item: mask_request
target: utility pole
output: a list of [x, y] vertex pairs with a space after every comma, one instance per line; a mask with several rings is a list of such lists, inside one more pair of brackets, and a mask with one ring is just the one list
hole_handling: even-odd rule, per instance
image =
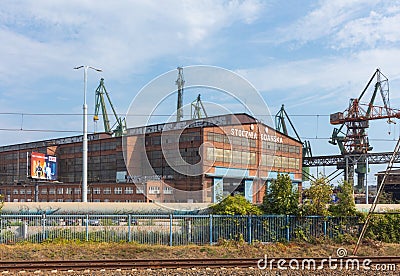
[[79, 69], [83, 68], [84, 70], [84, 85], [83, 118], [83, 125], [82, 156], [82, 202], [87, 202], [87, 154], [88, 150], [87, 131], [87, 106], [86, 101], [87, 79], [87, 72], [88, 68], [92, 69], [99, 72], [103, 72], [101, 71], [103, 70], [95, 68], [91, 66], [83, 65], [73, 68], [75, 69]]

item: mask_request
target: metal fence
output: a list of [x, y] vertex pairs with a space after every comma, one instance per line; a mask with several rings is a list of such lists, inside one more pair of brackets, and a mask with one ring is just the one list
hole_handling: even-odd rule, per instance
[[357, 235], [359, 230], [358, 218], [327, 218], [314, 216], [306, 217], [268, 215], [260, 216], [193, 215], [60, 215], [39, 215], [1, 214], [0, 219], [0, 243], [9, 244], [25, 241], [39, 243], [48, 240], [55, 240], [59, 239], [70, 240], [106, 242], [134, 242], [144, 244], [178, 245], [191, 244], [203, 245], [208, 244], [214, 244], [222, 240], [236, 240], [251, 243], [256, 241], [263, 242], [289, 241], [297, 239], [334, 238], [344, 234]]

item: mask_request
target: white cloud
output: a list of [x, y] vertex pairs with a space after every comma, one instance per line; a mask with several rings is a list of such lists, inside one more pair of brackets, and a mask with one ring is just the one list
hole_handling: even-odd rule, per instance
[[[276, 100], [293, 102], [291, 104], [296, 104], [310, 102], [319, 103], [326, 102], [328, 97], [330, 100], [329, 104], [336, 102], [347, 102], [349, 98], [358, 96], [377, 67], [388, 77], [390, 83], [393, 75], [393, 79], [398, 79], [398, 65], [400, 62], [400, 49], [395, 48], [387, 49], [368, 50], [345, 57], [335, 57], [316, 59], [317, 58], [295, 61], [283, 62], [262, 67], [238, 70], [238, 73], [247, 78], [258, 90], [262, 92], [269, 102]], [[283, 96], [280, 91], [285, 91]], [[396, 95], [392, 93], [395, 99]]]
[[341, 25], [351, 20], [359, 14], [367, 4], [371, 3], [371, 1], [365, 0], [359, 0], [351, 1], [341, 0], [335, 1], [326, 0], [320, 1], [316, 8], [311, 11], [292, 24], [279, 30], [280, 37], [276, 42], [281, 43], [293, 41], [297, 41], [301, 44], [334, 34], [336, 32], [341, 28]]
[[400, 26], [400, 12], [398, 9], [395, 14], [389, 14], [383, 11], [379, 12], [371, 11], [368, 17], [364, 17], [348, 22], [337, 34], [335, 41], [337, 41], [337, 48], [361, 47], [362, 48], [373, 48], [377, 46], [384, 46], [389, 44], [398, 43], [400, 40], [398, 33], [398, 26]]
[[[3, 6], [0, 15], [0, 40], [8, 42], [0, 46], [0, 50], [7, 58], [14, 52], [23, 56], [4, 59], [0, 68], [0, 72], [4, 71], [6, 67], [13, 67], [14, 74], [21, 75], [21, 68], [25, 67], [33, 72], [40, 70], [44, 73], [52, 75], [55, 71], [53, 62], [59, 62], [65, 64], [91, 63], [109, 70], [114, 78], [126, 76], [135, 72], [142, 72], [156, 59], [166, 55], [174, 55], [178, 57], [193, 48], [209, 47], [213, 46], [211, 38], [221, 30], [236, 22], [249, 23], [256, 19], [262, 6], [258, 1], [138, 1], [131, 2], [121, 1], [116, 2], [102, 1], [69, 1], [60, 1], [10, 2]], [[31, 77], [36, 77], [34, 72]], [[23, 57], [26, 52], [27, 58]]]

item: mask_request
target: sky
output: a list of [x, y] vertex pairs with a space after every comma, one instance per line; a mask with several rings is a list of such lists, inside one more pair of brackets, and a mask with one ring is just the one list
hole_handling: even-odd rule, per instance
[[[83, 70], [73, 70], [78, 65], [89, 65], [103, 69], [101, 73], [88, 69], [87, 100], [89, 114], [94, 112], [94, 92], [103, 77], [115, 109], [122, 117], [130, 109], [140, 108], [133, 100], [140, 90], [155, 78], [180, 66], [207, 65], [228, 69], [247, 79], [262, 96], [271, 114], [276, 114], [283, 103], [302, 140], [310, 140], [314, 156], [339, 154], [339, 148], [327, 143], [334, 127], [329, 122], [329, 114], [346, 110], [350, 98], [358, 97], [377, 67], [389, 79], [391, 108], [400, 108], [400, 1], [359, 0], [315, 1], [258, 1], [254, 0], [232, 1], [170, 1], [38, 0], [34, 1], [2, 0], [0, 11], [0, 146], [75, 135], [82, 133]], [[392, 151], [400, 133], [400, 123], [388, 125], [384, 119], [370, 122], [369, 137], [375, 152]], [[204, 92], [203, 101], [218, 102], [223, 95]], [[88, 132], [101, 131], [102, 123], [95, 124], [89, 115]], [[167, 112], [173, 113], [175, 99], [173, 94], [165, 104]], [[184, 104], [192, 102], [198, 90], [184, 95]], [[374, 172], [383, 168], [376, 166], [371, 169], [372, 179]], [[234, 112], [246, 112], [245, 108], [238, 107]]]

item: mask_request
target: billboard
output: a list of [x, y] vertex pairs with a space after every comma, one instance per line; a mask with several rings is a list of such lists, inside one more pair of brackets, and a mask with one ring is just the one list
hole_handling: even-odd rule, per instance
[[40, 179], [45, 180], [52, 181], [57, 179], [57, 160], [55, 156], [48, 155], [40, 153], [35, 152], [31, 152], [31, 177], [35, 179]]

